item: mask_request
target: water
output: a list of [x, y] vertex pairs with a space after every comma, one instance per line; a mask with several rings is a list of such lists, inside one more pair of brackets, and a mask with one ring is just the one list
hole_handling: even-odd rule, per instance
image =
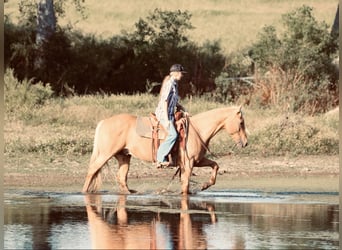
[[325, 249], [338, 249], [339, 241], [338, 229], [339, 225], [338, 204], [329, 201], [331, 197], [336, 198], [338, 193], [265, 193], [248, 191], [215, 191], [201, 192], [192, 196], [143, 194], [137, 195], [120, 195], [107, 193], [95, 195], [85, 195], [78, 193], [19, 192], [11, 193], [5, 193], [4, 242], [5, 249], [122, 249], [149, 249], [153, 248], [166, 249]]

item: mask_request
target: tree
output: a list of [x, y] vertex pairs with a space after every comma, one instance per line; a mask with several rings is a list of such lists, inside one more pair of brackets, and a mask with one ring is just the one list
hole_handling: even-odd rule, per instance
[[336, 37], [330, 34], [328, 25], [324, 22], [319, 23], [315, 19], [312, 13], [312, 8], [305, 5], [291, 12], [283, 15], [283, 21], [285, 28], [284, 33], [278, 37], [275, 28], [271, 26], [265, 27], [259, 35], [259, 40], [252, 45], [249, 54], [257, 66], [257, 73], [263, 75], [267, 72], [272, 75], [272, 79], [264, 80], [260, 84], [267, 90], [265, 94], [268, 102], [274, 102], [271, 104], [278, 104], [282, 101], [285, 103], [292, 99], [291, 104], [294, 111], [302, 110], [311, 114], [318, 112], [323, 112], [332, 107], [332, 105], [336, 105], [337, 83], [338, 81], [332, 61], [338, 49], [338, 42]]
[[136, 29], [132, 34], [128, 34], [128, 39], [135, 52], [136, 58], [140, 65], [144, 65], [143, 71], [150, 75], [154, 75], [159, 78], [163, 77], [165, 70], [165, 66], [169, 67], [170, 62], [173, 62], [177, 59], [182, 61], [182, 57], [180, 51], [188, 44], [188, 40], [186, 32], [193, 27], [190, 22], [191, 14], [187, 11], [163, 11], [157, 8], [146, 17], [146, 19], [140, 18], [135, 24]]
[[[67, 3], [70, 2], [74, 5], [76, 9], [82, 16], [84, 19], [86, 16], [82, 4], [84, 0], [55, 1], [53, 0], [21, 0], [19, 3], [19, 10], [22, 17], [19, 24], [20, 26], [24, 27], [27, 33], [25, 39], [27, 42], [16, 44], [13, 47], [17, 50], [13, 54], [20, 54], [26, 57], [26, 61], [31, 61], [28, 58], [34, 57], [33, 65], [26, 63], [25, 72], [33, 71], [37, 74], [41, 72], [45, 71], [46, 63], [45, 59], [48, 52], [44, 49], [54, 35], [58, 27], [58, 17], [64, 17]], [[34, 44], [32, 41], [34, 35]], [[28, 75], [24, 76], [28, 78]]]
[[44, 63], [44, 56], [43, 58], [44, 53], [43, 44], [49, 41], [50, 37], [55, 33], [56, 27], [56, 19], [54, 7], [53, 0], [38, 0], [37, 5], [37, 25], [36, 38], [37, 54], [34, 65], [36, 69], [41, 68]]
[[334, 20], [333, 25], [331, 30], [331, 34], [334, 35], [338, 36], [339, 34], [339, 6], [338, 4], [337, 9]]
[[[135, 25], [136, 29], [132, 33], [124, 32], [107, 40], [100, 39], [94, 35], [85, 35], [81, 32], [58, 26], [58, 19], [63, 13], [66, 6], [63, 1], [54, 1], [53, 5], [56, 21], [55, 29], [53, 33], [53, 25], [42, 25], [50, 28], [45, 36], [38, 36], [37, 17], [37, 2], [30, 0], [26, 1], [22, 0], [21, 9], [23, 16], [21, 25], [16, 26], [7, 21], [5, 31], [5, 45], [9, 52], [5, 54], [6, 65], [14, 69], [16, 77], [20, 80], [33, 78], [32, 83], [40, 82], [49, 83], [56, 94], [66, 94], [65, 90], [68, 89], [80, 94], [101, 92], [112, 93], [125, 93], [129, 94], [145, 92], [147, 88], [153, 86], [149, 91], [153, 93], [158, 93], [158, 84], [168, 72], [171, 64], [180, 63], [187, 67], [188, 73], [184, 81], [192, 84], [181, 84], [179, 91], [182, 96], [187, 95], [191, 89], [191, 94], [200, 94], [213, 88], [216, 75], [223, 67], [224, 61], [219, 42], [207, 42], [201, 47], [188, 39], [187, 30], [192, 28], [190, 21], [191, 15], [186, 11], [163, 11], [156, 9], [145, 18], [140, 18]], [[41, 63], [38, 67], [34, 68], [37, 52], [37, 43], [42, 43]]]
[[[136, 80], [147, 79], [153, 82], [162, 79], [168, 71], [171, 64], [176, 63], [180, 63], [184, 65], [191, 74], [190, 78], [184, 79], [184, 81], [189, 81], [196, 89], [196, 93], [191, 94], [200, 94], [206, 91], [211, 91], [214, 87], [214, 79], [219, 71], [221, 71], [224, 64], [224, 57], [221, 53], [221, 48], [219, 42], [215, 41], [214, 42], [206, 41], [201, 47], [189, 40], [187, 32], [194, 28], [190, 21], [192, 15], [187, 11], [163, 11], [157, 8], [144, 19], [141, 17], [135, 25], [136, 29], [132, 34], [127, 34], [128, 39], [135, 52], [135, 62], [134, 69], [138, 78]], [[191, 92], [191, 84], [181, 84], [179, 91], [182, 96]], [[133, 86], [137, 90], [144, 90], [144, 88]], [[158, 93], [158, 88], [154, 90]]]

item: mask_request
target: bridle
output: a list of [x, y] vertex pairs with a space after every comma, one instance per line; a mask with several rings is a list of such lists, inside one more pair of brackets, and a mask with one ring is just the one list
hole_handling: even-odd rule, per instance
[[[212, 152], [210, 150], [207, 146], [206, 144], [201, 137], [197, 129], [192, 123], [188, 116], [187, 115], [186, 120], [185, 126], [186, 136], [185, 151], [188, 158], [189, 158], [188, 154], [187, 147], [186, 148], [188, 138], [189, 126], [191, 126], [198, 137], [202, 146], [203, 146], [206, 151], [210, 153], [213, 157], [218, 158], [218, 156]], [[179, 173], [180, 175], [180, 169], [181, 171], [180, 165], [177, 169], [168, 185], [168, 189], [174, 179], [177, 175]], [[239, 129], [230, 136], [232, 136], [240, 132], [241, 128], [241, 126], [239, 126]], [[234, 144], [231, 149], [232, 150], [236, 147], [238, 143], [234, 143]], [[239, 142], [240, 144], [241, 142], [241, 138]]]
[[[218, 158], [218, 156], [212, 152], [210, 150], [201, 137], [198, 131], [194, 125], [192, 123], [188, 117], [187, 118], [188, 124], [193, 128], [196, 134], [200, 140], [201, 145], [203, 146], [205, 150], [209, 152], [213, 157]], [[239, 134], [241, 129], [241, 125], [240, 125], [238, 130], [231, 134], [229, 134], [233, 137], [235, 134]], [[231, 149], [232, 151], [238, 144], [242, 144], [241, 139], [241, 137], [239, 141], [239, 142], [234, 143], [234, 144]], [[188, 134], [188, 130], [187, 128], [187, 132]]]
[[198, 131], [195, 127], [190, 120], [191, 119], [188, 119], [189, 121], [190, 126], [193, 128], [196, 134], [200, 140], [201, 145], [203, 146], [205, 150], [209, 152], [213, 157], [217, 158], [217, 154], [216, 156], [213, 152], [212, 153], [205, 143], [201, 137]]

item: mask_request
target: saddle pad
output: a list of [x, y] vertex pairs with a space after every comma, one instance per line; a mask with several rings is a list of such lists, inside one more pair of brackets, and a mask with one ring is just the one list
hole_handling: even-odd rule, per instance
[[[152, 126], [152, 122], [150, 117], [137, 117], [136, 126], [136, 131], [138, 135], [147, 138], [152, 138], [152, 130], [153, 130]], [[167, 132], [165, 130], [162, 125], [159, 125], [158, 138], [162, 140], [166, 138], [166, 136]]]

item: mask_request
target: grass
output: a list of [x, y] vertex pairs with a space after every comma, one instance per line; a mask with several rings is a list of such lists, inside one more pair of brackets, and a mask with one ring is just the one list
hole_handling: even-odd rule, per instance
[[[67, 164], [83, 164], [88, 161], [91, 152], [95, 127], [98, 121], [117, 113], [125, 112], [141, 115], [146, 115], [154, 110], [157, 103], [157, 97], [147, 94], [131, 96], [119, 95], [74, 96], [69, 98], [51, 98], [48, 91], [41, 88], [31, 89], [29, 83], [19, 84], [15, 78], [5, 75], [5, 122], [4, 131], [6, 172], [9, 166], [20, 168], [25, 161], [31, 166], [27, 171], [35, 169], [34, 165], [38, 158], [47, 164], [67, 172]], [[280, 29], [281, 15], [304, 4], [314, 7], [315, 18], [329, 24], [333, 22], [338, 0], [278, 0], [243, 0], [239, 1], [227, 0], [190, 0], [186, 1], [134, 0], [119, 1], [115, 0], [86, 0], [88, 19], [82, 20], [71, 7], [67, 9], [66, 17], [59, 21], [65, 24], [69, 22], [76, 28], [86, 32], [94, 33], [100, 38], [106, 38], [120, 33], [122, 29], [131, 30], [138, 19], [146, 16], [153, 8], [189, 10], [193, 14], [192, 23], [196, 28], [189, 33], [189, 37], [199, 43], [209, 40], [220, 39], [223, 47], [227, 53], [241, 49], [255, 40], [257, 34], [264, 25], [273, 25]], [[263, 109], [253, 106], [245, 106], [244, 110], [246, 122], [249, 132], [249, 146], [243, 151], [233, 147], [233, 143], [226, 133], [221, 133], [213, 139], [210, 150], [220, 157], [232, 151], [235, 154], [246, 154], [258, 156], [277, 155], [303, 155], [338, 154], [338, 112], [328, 115], [321, 115], [313, 117], [301, 116], [275, 109]], [[202, 98], [194, 97], [182, 100], [182, 104], [193, 114], [225, 105]], [[20, 0], [12, 0], [5, 4], [5, 14], [10, 14], [14, 20], [19, 17], [17, 4]], [[6, 84], [10, 85], [10, 91], [6, 91]]]
[[[84, 4], [86, 10], [87, 18], [83, 20], [73, 7], [66, 5], [67, 11], [65, 17], [59, 19], [61, 25], [72, 24], [75, 29], [78, 29], [86, 33], [91, 33], [100, 38], [107, 38], [119, 34], [123, 30], [130, 30], [134, 29], [134, 24], [139, 18], [143, 18], [147, 16], [149, 12], [156, 8], [160, 8], [163, 10], [176, 10], [189, 11], [192, 15], [192, 23], [195, 28], [189, 32], [189, 37], [200, 44], [206, 41], [221, 40], [223, 50], [228, 53], [242, 49], [251, 43], [256, 40], [258, 31], [259, 33], [264, 25], [273, 25], [281, 32], [281, 15], [293, 10], [305, 4], [314, 8], [314, 14], [318, 21], [324, 21], [331, 26], [335, 16], [338, 0], [224, 0], [189, 0], [185, 1], [181, 0], [168, 1], [154, 0], [127, 0], [123, 1], [115, 0], [86, 0]], [[9, 14], [13, 21], [19, 20], [19, 16], [17, 4], [20, 0], [12, 0], [5, 4], [4, 13]]]
[[[21, 116], [15, 117], [5, 117], [5, 155], [10, 156], [28, 153], [34, 153], [48, 155], [82, 155], [91, 153], [94, 130], [98, 121], [116, 113], [127, 112], [139, 115], [146, 115], [154, 110], [154, 106], [157, 102], [157, 98], [147, 94], [137, 96], [118, 96], [114, 95], [106, 97], [94, 96], [69, 98], [63, 101], [56, 99], [41, 107], [31, 111], [30, 120]], [[294, 114], [287, 115], [271, 110], [256, 110], [247, 106], [244, 110], [246, 124], [249, 131], [249, 147], [243, 150], [234, 148], [236, 154], [248, 154], [260, 156], [273, 155], [328, 154], [338, 154], [338, 114], [329, 117], [324, 115], [313, 117], [304, 117]], [[222, 132], [211, 142], [211, 150], [221, 157], [230, 152], [234, 146], [232, 141], [226, 133]], [[190, 113], [193, 114], [224, 105], [210, 102], [199, 98], [190, 103], [189, 100], [183, 100], [183, 104], [187, 107], [192, 107]], [[144, 105], [141, 99], [149, 100]], [[143, 104], [139, 107], [134, 105], [137, 103]], [[123, 99], [127, 101], [123, 106]]]
[[[149, 94], [143, 94], [131, 96], [125, 95], [105, 95], [75, 96], [67, 98], [47, 98], [43, 87], [37, 88], [28, 88], [27, 84], [21, 84], [13, 76], [11, 71], [7, 71], [5, 75], [5, 104], [6, 107], [4, 132], [5, 146], [5, 159], [30, 154], [43, 155], [53, 160], [58, 156], [75, 157], [79, 156], [90, 155], [92, 148], [94, 132], [96, 125], [100, 120], [118, 113], [130, 113], [141, 116], [146, 116], [155, 109], [159, 97]], [[252, 106], [245, 106], [243, 110], [247, 127], [249, 131], [249, 146], [243, 150], [235, 148], [233, 153], [261, 156], [274, 155], [301, 155], [338, 154], [338, 112], [319, 115], [313, 117], [290, 113], [275, 109], [264, 109]], [[200, 97], [184, 98], [182, 103], [192, 115], [212, 109], [229, 105], [211, 101], [207, 98]], [[223, 156], [231, 152], [234, 145], [232, 141], [226, 133], [221, 133], [211, 142], [211, 149], [217, 156]], [[27, 99], [19, 99], [16, 93], [21, 93], [23, 88], [26, 92]], [[50, 93], [48, 85], [45, 92]]]
[[[36, 186], [60, 190], [61, 184], [65, 188], [79, 190], [87, 173], [88, 165], [93, 145], [93, 139], [96, 125], [100, 120], [117, 113], [127, 112], [138, 115], [146, 115], [153, 112], [159, 97], [148, 94], [130, 96], [124, 95], [107, 95], [77, 96], [65, 98], [52, 98], [42, 100], [41, 95], [46, 96], [40, 87], [38, 93], [35, 88], [28, 88], [28, 99], [18, 105], [19, 98], [10, 98], [23, 88], [27, 88], [25, 84], [21, 84], [7, 71], [5, 75], [5, 89], [9, 85], [15, 85], [9, 91], [5, 91], [5, 102], [6, 108], [4, 120], [4, 174], [6, 187], [31, 188]], [[283, 163], [280, 170], [271, 159], [279, 156], [283, 158], [306, 159], [312, 160], [312, 155], [323, 160], [325, 164], [320, 166], [325, 171], [329, 172], [335, 161], [338, 154], [338, 129], [339, 117], [337, 112], [311, 117], [285, 113], [275, 109], [263, 109], [251, 106], [245, 106], [243, 110], [247, 127], [249, 131], [249, 145], [244, 149], [237, 149], [227, 133], [222, 132], [213, 138], [209, 148], [215, 155], [208, 154], [209, 159], [226, 162], [229, 153], [236, 159], [261, 159], [264, 165], [267, 158], [269, 163], [261, 168], [272, 168], [272, 173], [295, 171], [292, 166], [289, 171], [287, 163]], [[229, 105], [211, 101], [207, 98], [192, 97], [181, 100], [183, 104], [193, 115], [207, 110]], [[152, 164], [133, 158], [131, 164], [133, 172], [131, 176], [137, 178], [139, 190], [141, 189], [141, 178], [151, 176], [150, 168]], [[115, 183], [114, 170], [110, 166], [117, 166], [112, 159], [104, 169], [104, 181], [113, 189], [118, 188], [111, 186]], [[222, 167], [232, 175], [242, 169], [235, 166], [230, 168]], [[165, 173], [164, 180], [169, 179], [170, 171]], [[13, 106], [17, 109], [8, 109]]]

